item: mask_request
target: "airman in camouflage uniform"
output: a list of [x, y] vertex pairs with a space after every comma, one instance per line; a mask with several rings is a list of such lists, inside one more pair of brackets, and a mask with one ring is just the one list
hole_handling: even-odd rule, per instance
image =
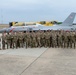
[[30, 32], [28, 31], [26, 31], [26, 48], [31, 46], [31, 41]]
[[67, 47], [68, 38], [67, 37], [67, 32], [64, 32], [63, 36], [64, 34], [64, 42], [63, 40], [64, 44], [64, 48]]
[[13, 46], [13, 48], [18, 48], [18, 43], [17, 45], [18, 39], [18, 37], [16, 32], [12, 35], [13, 37], [13, 42], [12, 40]]
[[23, 32], [19, 32], [18, 36], [19, 42], [20, 47], [23, 47], [23, 39], [24, 35], [23, 37]]
[[62, 42], [62, 32], [60, 30], [58, 33], [59, 38], [58, 36], [58, 43], [59, 47], [63, 47]]
[[[55, 35], [56, 41], [56, 47], [59, 47], [59, 41], [58, 43], [59, 39], [58, 40], [59, 36], [59, 32], [60, 31], [56, 30], [54, 31], [53, 31]], [[54, 36], [53, 35], [53, 37], [54, 37]]]
[[72, 32], [71, 37], [72, 44], [75, 49], [75, 32]]
[[65, 41], [64, 43], [65, 39], [64, 41], [65, 35], [64, 37], [65, 33], [64, 31], [61, 31], [61, 44], [63, 45], [61, 45], [63, 49], [64, 45]]
[[11, 43], [11, 48], [15, 48], [13, 46], [13, 44], [14, 32], [11, 32], [10, 38], [11, 42], [10, 45]]
[[40, 41], [41, 47], [44, 46], [45, 47], [46, 46], [45, 41], [45, 33], [46, 32], [42, 31], [40, 33]]
[[7, 49], [10, 48], [11, 48], [11, 33], [9, 33], [6, 35], [7, 43]]
[[41, 35], [41, 31], [40, 30], [36, 32], [36, 37], [37, 47], [41, 47], [41, 40], [42, 42]]
[[53, 47], [56, 47], [57, 45], [56, 36], [57, 36], [55, 32], [56, 31], [53, 31], [52, 36], [53, 37], [52, 40]]
[[73, 36], [72, 32], [69, 32], [69, 47], [72, 48], [73, 39], [72, 41], [73, 38]]
[[50, 43], [50, 47], [53, 47], [53, 44], [52, 37], [53, 39], [52, 34], [52, 29], [50, 32], [50, 41], [49, 39]]
[[5, 45], [7, 40], [6, 39], [6, 33], [4, 31], [2, 34], [2, 49], [5, 49]]
[[76, 30], [74, 35], [75, 41], [75, 48], [76, 46]]
[[50, 35], [50, 30], [48, 30], [47, 33], [47, 46], [50, 47], [50, 39], [51, 33]]
[[45, 42], [45, 47], [48, 47], [48, 40], [47, 31], [45, 31], [45, 36], [44, 34]]
[[36, 33], [32, 31], [31, 34], [31, 46], [32, 48], [37, 46], [36, 39]]
[[72, 42], [71, 37], [72, 39], [71, 34], [70, 32], [67, 32], [67, 49], [68, 47], [72, 48]]
[[24, 34], [24, 46], [26, 49], [26, 39], [27, 41], [26, 31]]

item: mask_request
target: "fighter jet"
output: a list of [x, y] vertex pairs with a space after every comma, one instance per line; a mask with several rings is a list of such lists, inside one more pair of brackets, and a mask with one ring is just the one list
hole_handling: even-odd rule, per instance
[[14, 26], [16, 27], [13, 26], [13, 27], [1, 29], [0, 32], [4, 32], [4, 31], [8, 32], [17, 31], [31, 31], [44, 30], [67, 30], [71, 31], [76, 30], [76, 26], [72, 24], [74, 23], [73, 22], [75, 18], [76, 13], [72, 12], [62, 23], [63, 24], [50, 26], [46, 26], [39, 24], [26, 26], [16, 26], [18, 27]]
[[58, 25], [48, 26], [39, 26], [36, 28], [31, 29], [34, 30], [40, 30], [38, 29], [43, 30], [65, 30], [72, 31], [76, 30], [76, 25], [73, 25], [73, 22], [75, 18], [76, 13], [72, 12], [62, 23], [63, 24]]
[[[27, 26], [29, 27], [20, 28], [19, 31], [28, 31], [26, 30], [31, 31], [44, 30], [65, 30], [72, 31], [76, 30], [76, 25], [73, 25], [73, 22], [75, 18], [76, 13], [72, 12], [62, 23], [63, 24], [50, 26], [46, 26], [39, 24], [35, 25], [37, 26], [30, 26], [32, 27]], [[13, 30], [16, 31], [18, 31], [18, 29]]]

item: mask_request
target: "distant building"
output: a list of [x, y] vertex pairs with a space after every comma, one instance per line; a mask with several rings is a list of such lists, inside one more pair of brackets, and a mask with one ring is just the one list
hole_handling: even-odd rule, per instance
[[4, 28], [8, 28], [9, 26], [9, 24], [0, 24], [0, 29]]

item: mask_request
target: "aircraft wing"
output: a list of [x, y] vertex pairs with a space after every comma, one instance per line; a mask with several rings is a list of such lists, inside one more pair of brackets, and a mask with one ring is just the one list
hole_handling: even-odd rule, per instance
[[2, 28], [4, 29], [0, 29], [0, 33], [5, 32], [5, 31], [8, 32], [11, 30], [8, 28]]

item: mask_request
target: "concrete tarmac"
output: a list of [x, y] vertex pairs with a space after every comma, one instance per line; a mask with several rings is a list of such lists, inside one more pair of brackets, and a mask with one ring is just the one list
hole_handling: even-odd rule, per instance
[[70, 49], [70, 48], [68, 49], [64, 48], [66, 49], [58, 48], [30, 48], [26, 49], [24, 48], [20, 48], [18, 49], [12, 49], [4, 50], [0, 50], [0, 75], [76, 75], [76, 50], [74, 49]]

